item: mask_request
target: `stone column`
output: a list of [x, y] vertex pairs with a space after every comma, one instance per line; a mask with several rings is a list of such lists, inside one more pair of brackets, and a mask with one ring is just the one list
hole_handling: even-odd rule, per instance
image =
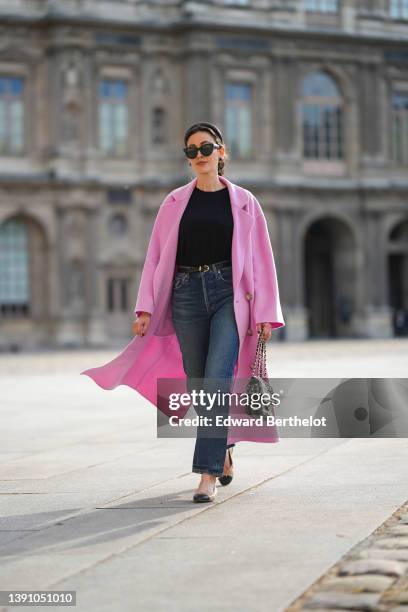
[[211, 88], [211, 84], [209, 66], [209, 50], [203, 48], [198, 50], [188, 50], [187, 53], [185, 79], [185, 97], [186, 95], [185, 106], [186, 113], [185, 120], [186, 128], [191, 124], [202, 120], [207, 121], [211, 121], [211, 102], [213, 95]]
[[294, 104], [296, 97], [294, 78], [294, 63], [292, 58], [288, 57], [280, 57], [276, 59], [275, 95], [276, 121], [275, 129], [277, 150], [281, 153], [291, 153], [295, 146]]
[[97, 225], [94, 219], [95, 211], [81, 206], [64, 203], [60, 211], [59, 235], [60, 233], [59, 272], [62, 281], [60, 287], [60, 304], [58, 322], [56, 330], [56, 343], [60, 346], [103, 346], [106, 340], [101, 302], [98, 298], [96, 287], [98, 276], [95, 259], [97, 241], [95, 234]]
[[[382, 127], [383, 129], [382, 94], [380, 68], [376, 63], [364, 64], [359, 69], [357, 73], [358, 101], [360, 110], [360, 133], [361, 163], [361, 167], [376, 177], [378, 170], [378, 166], [383, 164], [383, 136]], [[365, 112], [361, 112], [362, 108]], [[372, 128], [376, 125], [376, 129]]]
[[341, 5], [341, 17], [342, 25], [343, 29], [349, 32], [354, 32], [356, 25], [356, 13], [358, 10], [358, 5], [356, 0], [342, 0]]
[[307, 313], [304, 306], [303, 283], [304, 273], [303, 250], [297, 239], [298, 214], [296, 210], [286, 210], [279, 211], [279, 250], [280, 268], [278, 274], [279, 285], [283, 314], [286, 325], [284, 336], [286, 340], [297, 341], [305, 340], [308, 336], [307, 323]]
[[85, 340], [88, 345], [94, 347], [104, 346], [107, 342], [107, 333], [105, 319], [105, 278], [102, 270], [98, 263], [99, 244], [97, 216], [100, 214], [98, 209], [94, 208], [87, 211], [87, 250], [88, 270], [87, 283], [88, 311], [87, 326]]
[[372, 210], [365, 212], [363, 221], [364, 227], [362, 234], [365, 240], [364, 249], [364, 256], [365, 260], [359, 271], [358, 282], [361, 288], [360, 293], [362, 304], [361, 310], [363, 318], [358, 324], [358, 329], [362, 330], [365, 336], [371, 338], [388, 338], [393, 336], [392, 319], [392, 312], [388, 303], [387, 278], [387, 245], [381, 225], [381, 212]]

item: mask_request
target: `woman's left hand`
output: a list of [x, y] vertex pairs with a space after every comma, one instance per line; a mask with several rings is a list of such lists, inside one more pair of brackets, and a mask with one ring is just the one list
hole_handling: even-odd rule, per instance
[[263, 335], [266, 342], [270, 339], [272, 332], [272, 326], [270, 323], [266, 322], [264, 323], [258, 323], [256, 326], [257, 331], [263, 330]]

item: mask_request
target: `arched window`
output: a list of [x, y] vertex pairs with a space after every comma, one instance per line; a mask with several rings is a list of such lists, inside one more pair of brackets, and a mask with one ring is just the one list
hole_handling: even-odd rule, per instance
[[28, 233], [26, 225], [16, 220], [10, 220], [0, 225], [0, 314], [4, 316], [19, 316], [28, 314], [29, 308], [29, 268], [28, 245]]
[[408, 217], [399, 221], [392, 229], [389, 234], [388, 243], [388, 292], [389, 304], [392, 308], [394, 333], [398, 336], [408, 336]]
[[313, 159], [337, 160], [343, 158], [343, 111], [341, 94], [335, 81], [330, 76], [323, 72], [317, 72], [305, 77], [303, 81], [302, 92], [303, 101], [302, 108], [303, 138], [303, 154], [306, 159]]

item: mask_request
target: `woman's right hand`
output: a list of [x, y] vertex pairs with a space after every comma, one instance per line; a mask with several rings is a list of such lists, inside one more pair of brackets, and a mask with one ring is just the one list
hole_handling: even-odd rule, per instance
[[136, 318], [132, 326], [132, 330], [135, 335], [141, 336], [145, 335], [149, 326], [151, 318], [151, 314], [147, 312], [141, 312]]

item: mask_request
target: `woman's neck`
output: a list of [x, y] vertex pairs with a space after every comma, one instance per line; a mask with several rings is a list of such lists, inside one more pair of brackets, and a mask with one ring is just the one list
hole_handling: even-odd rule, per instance
[[196, 187], [203, 191], [216, 191], [221, 189], [226, 186], [217, 178], [211, 177], [199, 177], [197, 180]]

